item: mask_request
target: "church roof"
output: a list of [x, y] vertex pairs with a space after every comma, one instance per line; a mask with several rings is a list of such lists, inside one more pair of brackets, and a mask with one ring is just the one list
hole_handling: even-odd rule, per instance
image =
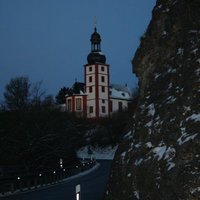
[[101, 52], [91, 52], [88, 56], [87, 58], [88, 64], [93, 64], [100, 63], [105, 64], [106, 63], [106, 59], [105, 55]]
[[70, 88], [68, 96], [75, 95], [83, 95], [84, 93], [85, 83], [79, 82], [75, 82], [71, 88]]
[[97, 31], [96, 26], [93, 33], [92, 33], [90, 41], [94, 44], [99, 44], [101, 41], [101, 37], [99, 33]]
[[131, 100], [133, 97], [133, 95], [130, 89], [130, 88], [127, 87], [127, 86], [116, 84], [111, 84], [110, 87], [110, 98], [116, 99]]

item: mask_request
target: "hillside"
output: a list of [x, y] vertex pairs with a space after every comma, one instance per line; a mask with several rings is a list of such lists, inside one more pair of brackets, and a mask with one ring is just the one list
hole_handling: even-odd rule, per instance
[[133, 119], [134, 119], [133, 130], [126, 134], [123, 142], [119, 147], [115, 157], [110, 178], [105, 197], [106, 200], [126, 200], [130, 199], [151, 200], [185, 200], [189, 199], [197, 200], [200, 196], [200, 102], [200, 0], [158, 0], [152, 12], [152, 19], [145, 34], [141, 38], [141, 43], [135, 54], [132, 62], [133, 66], [133, 70], [139, 78], [139, 97], [138, 104]]

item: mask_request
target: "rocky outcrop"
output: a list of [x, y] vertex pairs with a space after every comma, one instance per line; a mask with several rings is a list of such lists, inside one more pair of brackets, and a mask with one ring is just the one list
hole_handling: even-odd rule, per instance
[[106, 200], [127, 200], [132, 199], [151, 200], [197, 200], [200, 196], [200, 0], [158, 0], [152, 12], [152, 19], [145, 34], [141, 39], [141, 43], [132, 62], [134, 71], [138, 77], [140, 90], [138, 103], [133, 120], [133, 130], [126, 135], [116, 154], [112, 169], [110, 178], [105, 197]]

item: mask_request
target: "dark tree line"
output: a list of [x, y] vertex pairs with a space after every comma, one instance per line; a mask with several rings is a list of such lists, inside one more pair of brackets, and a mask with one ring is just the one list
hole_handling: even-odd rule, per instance
[[0, 113], [0, 120], [2, 123], [0, 131], [0, 155], [1, 153], [0, 161], [0, 165], [6, 166], [11, 165], [21, 165], [25, 167], [28, 171], [32, 171], [34, 169], [40, 169], [50, 167], [59, 167], [59, 159], [62, 158], [66, 165], [71, 165], [77, 162], [75, 153], [75, 149], [79, 146], [79, 141], [81, 141], [76, 139], [81, 137], [81, 136], [69, 116], [65, 113], [54, 111], [49, 112], [6, 112]]
[[34, 83], [31, 83], [28, 77], [24, 76], [13, 78], [12, 78], [5, 88], [4, 97], [5, 100], [3, 105], [4, 109], [4, 110], [11, 111], [18, 111], [22, 112], [29, 111], [34, 109], [35, 110], [47, 108], [51, 108], [53, 107], [55, 103], [53, 97], [50, 95], [46, 95], [45, 90], [42, 89], [42, 81]]
[[82, 134], [78, 131], [76, 123], [72, 116], [66, 113], [59, 112], [56, 107], [52, 96], [45, 94], [41, 87], [42, 82], [31, 84], [27, 77], [18, 77], [10, 80], [10, 82], [6, 85], [4, 94], [5, 100], [3, 108], [0, 113], [0, 124], [1, 122], [0, 131], [0, 166], [21, 166], [25, 168], [27, 173], [33, 172], [34, 170], [47, 168], [58, 167], [60, 158], [63, 158], [63, 165], [71, 165], [78, 162], [75, 151], [78, 147], [80, 145]]
[[[132, 112], [127, 111], [123, 111], [113, 114], [110, 119], [101, 118], [98, 122], [89, 120], [82, 118], [77, 118], [75, 115], [64, 112], [60, 112], [57, 108], [56, 104], [65, 103], [65, 95], [74, 92], [78, 93], [80, 89], [78, 83], [74, 85], [71, 89], [65, 87], [61, 89], [56, 97], [56, 103], [51, 95], [46, 95], [44, 90], [42, 90], [42, 82], [31, 84], [27, 77], [18, 77], [11, 80], [6, 86], [4, 95], [5, 101], [3, 108], [0, 112], [0, 166], [23, 166], [26, 170], [28, 174], [35, 170], [58, 167], [60, 158], [63, 158], [63, 166], [75, 164], [79, 161], [76, 156], [76, 150], [80, 147], [86, 145], [101, 146], [114, 145], [120, 142], [132, 122], [130, 122], [132, 114]], [[137, 102], [133, 102], [133, 108], [136, 103]]]

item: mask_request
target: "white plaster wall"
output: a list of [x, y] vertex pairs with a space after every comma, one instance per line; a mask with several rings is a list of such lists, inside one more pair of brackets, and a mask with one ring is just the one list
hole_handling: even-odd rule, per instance
[[[94, 75], [95, 71], [95, 65], [91, 65], [89, 66], [87, 66], [86, 69], [86, 92], [88, 96], [87, 99], [90, 100], [95, 98], [95, 86], [94, 88], [95, 82], [95, 73]], [[92, 93], [89, 92], [89, 87], [92, 86]], [[92, 77], [92, 81], [90, 83], [89, 80], [90, 75]], [[91, 71], [89, 70], [91, 66], [92, 69]]]
[[[95, 72], [95, 65], [88, 65], [90, 66], [86, 66], [86, 74], [91, 74]], [[89, 68], [92, 67], [92, 71], [89, 71]]]
[[[98, 73], [98, 82], [99, 100], [99, 115], [102, 116], [107, 116], [108, 114], [108, 97], [109, 93], [108, 86], [109, 81], [108, 78], [108, 66], [102, 65], [98, 65], [97, 72], [95, 72], [96, 68], [95, 65], [89, 65], [91, 66], [86, 66], [86, 92], [88, 96], [87, 97], [87, 116], [91, 118], [94, 117], [96, 117], [96, 112], [95, 97], [95, 86], [96, 82], [95, 78], [95, 73]], [[89, 107], [92, 106], [93, 106], [93, 113], [89, 113]], [[102, 113], [102, 106], [105, 106], [106, 113]], [[93, 87], [92, 92], [91, 94], [89, 91], [89, 87], [91, 86]], [[102, 86], [106, 87], [105, 88], [105, 92], [102, 92]], [[89, 79], [90, 75], [92, 77], [92, 81], [90, 83]], [[104, 81], [103, 83], [101, 77], [104, 76]], [[105, 101], [105, 103], [102, 103], [102, 99], [106, 100]], [[92, 67], [92, 69], [90, 72], [90, 67]], [[102, 71], [102, 66], [105, 69], [103, 70]]]
[[[86, 76], [86, 82], [87, 80], [86, 85], [89, 86], [96, 84], [95, 83], [95, 74], [91, 74]], [[91, 82], [89, 81], [90, 77], [92, 77], [92, 81]]]
[[[89, 118], [96, 117], [95, 114], [96, 116], [96, 111], [95, 100], [88, 100], [87, 103], [87, 115]], [[93, 113], [90, 113], [89, 111], [89, 107], [92, 106], [93, 106]]]
[[[98, 74], [99, 85], [107, 86], [108, 84], [108, 77], [105, 73], [105, 75], [101, 74]], [[104, 76], [104, 82], [101, 81], [101, 77]]]
[[124, 100], [114, 99], [110, 99], [112, 102], [112, 112], [119, 111], [117, 110], [119, 109], [118, 102], [122, 102], [122, 109], [124, 110], [128, 108], [128, 102], [130, 101]]
[[109, 88], [105, 87], [105, 92], [102, 92], [102, 88], [101, 87], [103, 86], [99, 86], [99, 98], [102, 99], [108, 100], [108, 89]]
[[92, 86], [92, 93], [89, 92], [89, 87], [86, 88], [86, 92], [88, 96], [87, 98], [88, 100], [95, 99], [95, 88], [96, 87]]
[[[98, 65], [98, 73], [103, 74], [107, 74], [107, 73], [108, 69], [107, 71], [108, 66], [102, 65]], [[101, 70], [102, 67], [104, 67], [104, 71]]]
[[[101, 117], [106, 116], [108, 116], [108, 100], [105, 100], [105, 103], [102, 103], [102, 99], [100, 99], [99, 102], [99, 114]], [[105, 106], [105, 111], [107, 112], [103, 113], [102, 112], [102, 106]]]

